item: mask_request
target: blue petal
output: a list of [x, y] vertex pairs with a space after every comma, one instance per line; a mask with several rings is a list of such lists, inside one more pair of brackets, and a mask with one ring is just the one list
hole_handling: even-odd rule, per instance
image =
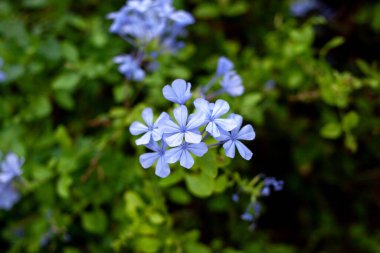
[[243, 144], [239, 141], [237, 141], [239, 140], [235, 141], [235, 143], [240, 155], [246, 160], [250, 160], [252, 157], [253, 153]]
[[180, 145], [180, 143], [181, 145], [183, 140], [184, 134], [182, 133], [178, 133], [174, 134], [165, 138], [166, 143], [171, 147], [175, 147]]
[[23, 160], [19, 158], [16, 154], [12, 153], [8, 153], [5, 158], [5, 159], [0, 165], [0, 183], [6, 183], [10, 181], [15, 177], [19, 176], [22, 172], [20, 169], [23, 163]]
[[253, 140], [255, 137], [255, 133], [253, 128], [252, 125], [248, 124], [242, 128], [241, 129], [236, 137], [237, 139], [242, 140]]
[[168, 164], [163, 156], [161, 156], [158, 160], [156, 166], [155, 174], [160, 177], [163, 178], [167, 177], [170, 173], [170, 168]]
[[162, 139], [163, 131], [160, 129], [157, 128], [155, 129], [151, 132], [152, 134], [152, 138], [154, 141], [158, 141]]
[[145, 108], [142, 113], [142, 117], [147, 125], [148, 127], [153, 126], [153, 112], [151, 108]]
[[199, 98], [195, 100], [194, 103], [195, 108], [206, 115], [206, 116], [211, 114], [210, 110], [209, 103], [208, 101], [202, 98]]
[[218, 61], [217, 72], [217, 76], [219, 76], [224, 75], [224, 74], [232, 69], [233, 69], [234, 65], [233, 64], [230, 60], [225, 57], [221, 56]]
[[158, 118], [156, 120], [154, 124], [154, 127], [159, 127], [163, 124], [168, 120], [170, 119], [169, 115], [165, 112], [162, 112]]
[[224, 142], [228, 140], [231, 140], [231, 134], [228, 132], [222, 129], [220, 131], [220, 136], [216, 137], [214, 137], [216, 140]]
[[242, 84], [242, 80], [240, 76], [238, 75], [233, 71], [228, 71], [223, 77], [222, 82], [221, 80], [221, 85], [223, 88], [223, 90], [233, 97], [242, 95], [244, 91], [244, 87]]
[[194, 144], [189, 144], [187, 148], [188, 151], [199, 157], [203, 156], [206, 152], [207, 154], [208, 149], [207, 145], [205, 143], [201, 142], [202, 143]]
[[180, 158], [181, 155], [183, 151], [182, 146], [178, 146], [178, 147], [173, 148], [166, 151], [165, 154], [165, 158], [168, 163], [173, 163], [177, 162]]
[[152, 134], [153, 133], [149, 131], [149, 132], [146, 133], [141, 137], [135, 141], [136, 145], [144, 145], [149, 143], [151, 139]]
[[202, 113], [198, 112], [194, 114], [191, 114], [188, 119], [188, 124], [187, 122], [186, 128], [190, 130], [193, 129], [198, 128], [204, 124], [206, 119], [205, 120], [205, 115]]
[[215, 119], [214, 121], [217, 126], [222, 129], [226, 131], [230, 131], [236, 128], [237, 126], [237, 124], [235, 120], [231, 119]]
[[184, 150], [181, 155], [180, 161], [180, 165], [188, 169], [189, 169], [193, 166], [194, 162], [194, 160], [191, 155], [187, 150]]
[[216, 138], [220, 136], [220, 132], [217, 125], [213, 122], [210, 122], [206, 127], [206, 131], [210, 133], [214, 138]]
[[228, 112], [230, 108], [229, 104], [225, 101], [221, 99], [218, 99], [215, 103], [211, 116], [214, 118], [218, 118]]
[[170, 119], [163, 121], [160, 125], [160, 127], [163, 131], [163, 133], [172, 134], [180, 132], [180, 127]]
[[185, 11], [181, 10], [179, 10], [170, 15], [170, 18], [175, 21], [178, 25], [185, 26], [189, 25], [194, 23], [194, 19], [192, 15]]
[[144, 133], [148, 131], [148, 127], [143, 124], [139, 122], [136, 121], [132, 123], [129, 129], [132, 135], [138, 135]]
[[160, 156], [157, 152], [152, 152], [154, 153], [147, 153], [140, 155], [139, 160], [142, 167], [146, 169], [147, 168], [151, 167], [154, 163]]
[[163, 89], [163, 94], [166, 99], [170, 101], [181, 105], [185, 103], [191, 96], [192, 95], [190, 91], [191, 87], [191, 84], [182, 79], [177, 79], [172, 83], [171, 87], [170, 85], [166, 85]]
[[235, 156], [235, 142], [234, 142], [230, 140], [225, 143], [224, 143], [223, 147], [225, 151], [227, 157], [234, 158]]
[[201, 134], [197, 131], [197, 132], [190, 131], [186, 131], [185, 134], [185, 141], [189, 143], [200, 143], [202, 139], [202, 138]]
[[228, 117], [228, 119], [233, 119], [236, 123], [236, 128], [233, 129], [231, 133], [232, 135], [236, 135], [240, 129], [243, 121], [243, 117], [241, 115], [232, 113]]
[[174, 116], [178, 123], [181, 128], [186, 126], [187, 122], [188, 113], [187, 108], [186, 106], [182, 105], [174, 109]]

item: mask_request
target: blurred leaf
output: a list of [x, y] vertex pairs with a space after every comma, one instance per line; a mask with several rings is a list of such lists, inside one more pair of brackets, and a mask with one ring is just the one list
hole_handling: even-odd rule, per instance
[[72, 178], [68, 176], [64, 175], [63, 176], [62, 175], [58, 181], [57, 186], [57, 191], [58, 195], [62, 197], [63, 198], [68, 198], [69, 196], [69, 188], [73, 182]]
[[343, 127], [345, 130], [349, 130], [354, 128], [358, 125], [359, 121], [359, 117], [357, 113], [353, 111], [350, 111], [350, 112], [345, 115], [344, 115], [342, 123]]
[[340, 125], [341, 124], [330, 122], [332, 123], [327, 123], [327, 124], [323, 126], [320, 133], [321, 133], [322, 137], [330, 139], [335, 139], [339, 137], [341, 135], [342, 129]]
[[185, 179], [187, 187], [191, 193], [195, 196], [200, 197], [207, 197], [211, 195], [214, 188], [214, 182], [213, 178], [206, 174], [203, 173], [201, 174], [194, 175], [188, 174], [185, 175]]
[[101, 209], [97, 209], [97, 210], [90, 212], [83, 213], [81, 217], [82, 219], [82, 225], [85, 230], [92, 233], [99, 234], [104, 233], [107, 227], [107, 218], [105, 214]]
[[60, 75], [52, 84], [52, 88], [57, 90], [61, 90], [70, 91], [74, 90], [79, 82], [81, 77], [79, 74], [75, 73], [67, 73]]

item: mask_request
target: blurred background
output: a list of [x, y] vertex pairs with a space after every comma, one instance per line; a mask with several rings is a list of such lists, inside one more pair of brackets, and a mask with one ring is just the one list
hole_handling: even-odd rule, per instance
[[[335, 253], [380, 252], [380, 5], [376, 0], [351, 1], [193, 0], [175, 0], [174, 5], [193, 14], [197, 22], [189, 28], [184, 48], [174, 55], [164, 55], [159, 58], [160, 67], [156, 72], [149, 74], [142, 84], [126, 85], [111, 58], [132, 49], [126, 42], [108, 32], [111, 21], [105, 18], [108, 13], [118, 10], [126, 1], [76, 0], [1, 0], [0, 5], [0, 55], [7, 78], [0, 86], [0, 148], [3, 152], [14, 151], [25, 158], [23, 180], [18, 184], [23, 198], [9, 211], [0, 211], [0, 252], [119, 252], [256, 253], [330, 252]], [[249, 179], [261, 173], [285, 181], [284, 190], [262, 199], [264, 209], [253, 231], [239, 218], [249, 200], [243, 198], [236, 204], [230, 197], [239, 190], [233, 184], [207, 198], [198, 198], [188, 190], [180, 172], [164, 180], [157, 179], [151, 170], [144, 170], [139, 166], [137, 156], [143, 150], [133, 146], [128, 127], [146, 105], [153, 105], [158, 111], [167, 108], [168, 103], [159, 95], [163, 86], [177, 78], [189, 80], [195, 86], [205, 84], [215, 70], [218, 57], [223, 55], [232, 60], [238, 73], [242, 76], [245, 89], [243, 96], [235, 99], [227, 98], [233, 110], [254, 126], [257, 137], [248, 147], [255, 153], [251, 162], [235, 159], [225, 166]]]

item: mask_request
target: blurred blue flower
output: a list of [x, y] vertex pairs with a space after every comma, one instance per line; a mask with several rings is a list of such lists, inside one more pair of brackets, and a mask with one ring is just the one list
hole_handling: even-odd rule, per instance
[[234, 71], [227, 71], [229, 72], [225, 73], [221, 82], [222, 90], [233, 97], [242, 95], [244, 91], [244, 87], [242, 84], [242, 80], [240, 76]]
[[214, 138], [219, 137], [221, 130], [230, 131], [236, 127], [238, 123], [234, 119], [230, 118], [226, 119], [219, 118], [228, 112], [230, 108], [228, 103], [226, 101], [219, 99], [215, 103], [210, 103], [206, 100], [202, 98], [199, 98], [194, 101], [194, 105], [198, 111], [202, 112], [205, 117], [206, 131], [211, 134]]
[[[6, 76], [4, 72], [0, 71], [0, 82], [2, 82], [6, 80]], [[0, 67], [1, 69], [3, 65], [3, 61], [0, 57]]]
[[153, 112], [151, 108], [145, 108], [142, 113], [142, 117], [146, 124], [146, 125], [136, 121], [131, 124], [130, 129], [129, 129], [132, 135], [139, 135], [143, 133], [144, 133], [144, 135], [138, 139], [136, 140], [136, 144], [139, 145], [143, 145], [147, 144], [152, 140], [157, 141], [161, 140], [163, 132], [162, 133], [162, 129], [159, 128], [160, 123], [167, 120], [169, 117], [167, 113], [163, 113], [159, 116], [155, 122], [153, 122]]
[[232, 196], [232, 200], [235, 202], [238, 202], [240, 198], [238, 193], [234, 193]]
[[152, 141], [146, 145], [146, 147], [154, 152], [147, 153], [140, 155], [139, 159], [140, 163], [144, 169], [151, 167], [156, 161], [155, 174], [160, 177], [163, 178], [167, 177], [170, 173], [170, 168], [165, 158], [165, 154], [167, 147], [167, 146], [166, 142], [162, 140], [161, 142], [161, 146], [158, 145], [157, 142]]
[[233, 69], [234, 65], [229, 59], [223, 56], [219, 58], [218, 62], [216, 75], [219, 76], [221, 76], [225, 74]]
[[190, 91], [191, 87], [191, 84], [182, 79], [177, 79], [173, 81], [171, 85], [166, 85], [163, 89], [163, 94], [166, 99], [174, 103], [180, 104], [181, 105], [185, 104], [188, 99], [190, 99], [192, 95]]
[[201, 143], [202, 136], [199, 131], [198, 128], [204, 123], [205, 119], [203, 115], [198, 113], [196, 114], [191, 114], [188, 118], [188, 111], [186, 106], [181, 105], [174, 110], [174, 116], [178, 124], [175, 123], [170, 119], [162, 123], [163, 124], [159, 127], [163, 129], [164, 134], [163, 138], [170, 147], [176, 147], [183, 143], [183, 139], [189, 143]]
[[229, 132], [225, 131], [221, 131], [221, 135], [218, 137], [214, 137], [218, 140], [224, 143], [223, 147], [227, 156], [231, 158], [235, 158], [235, 147], [237, 148], [239, 153], [244, 159], [249, 160], [252, 158], [252, 152], [239, 140], [253, 140], [255, 137], [255, 133], [253, 127], [249, 124], [241, 128], [242, 122], [242, 116], [235, 114], [231, 114], [228, 118], [233, 120], [236, 124], [236, 128]]
[[269, 196], [271, 192], [271, 186], [274, 190], [275, 191], [280, 191], [283, 189], [284, 181], [280, 180], [276, 180], [276, 179], [272, 177], [268, 177], [264, 179], [263, 183], [263, 187], [261, 191], [261, 195], [264, 196]]
[[140, 67], [141, 62], [136, 58], [130, 55], [126, 54], [122, 55], [121, 55], [114, 57], [113, 61], [117, 64], [119, 64], [119, 69], [118, 67], [119, 72], [123, 74], [124, 75], [126, 79], [130, 80], [139, 81], [143, 80], [145, 77], [145, 71]]
[[19, 158], [16, 154], [12, 153], [8, 153], [5, 158], [0, 164], [0, 182], [4, 183], [8, 183], [9, 182], [14, 178], [18, 176], [22, 173], [21, 169], [20, 169], [23, 163], [23, 160]]
[[194, 163], [194, 159], [192, 158], [191, 153], [199, 157], [203, 156], [208, 150], [207, 145], [203, 142], [195, 144], [190, 144], [185, 142], [180, 145], [180, 146], [170, 149], [167, 151], [165, 156], [168, 163], [174, 163], [180, 160], [180, 165], [188, 169], [192, 167]]
[[314, 0], [301, 0], [296, 2], [295, 1], [292, 5], [291, 3], [290, 10], [291, 14], [296, 17], [301, 17], [305, 16], [310, 12], [318, 8], [318, 3]]
[[11, 182], [6, 183], [0, 182], [0, 209], [9, 210], [11, 209], [16, 202], [20, 199], [20, 195], [14, 188], [11, 183]]

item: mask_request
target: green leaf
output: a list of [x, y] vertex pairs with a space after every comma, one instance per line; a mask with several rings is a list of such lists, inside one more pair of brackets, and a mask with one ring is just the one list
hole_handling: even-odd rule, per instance
[[64, 58], [68, 61], [74, 62], [78, 61], [79, 57], [79, 53], [77, 49], [72, 43], [68, 42], [64, 42], [63, 44], [62, 42], [62, 53]]
[[322, 137], [330, 139], [335, 139], [339, 137], [341, 135], [342, 131], [341, 125], [337, 123], [333, 122], [329, 123], [327, 123], [327, 124], [323, 126], [320, 132], [320, 133], [322, 136]]
[[348, 112], [343, 118], [342, 124], [344, 129], [347, 130], [353, 129], [354, 128], [358, 125], [359, 121], [359, 116], [356, 112], [352, 111]]
[[204, 173], [195, 175], [187, 174], [185, 177], [186, 184], [190, 192], [195, 196], [203, 198], [203, 197], [207, 197], [211, 195], [214, 188], [214, 183], [215, 185], [214, 179], [210, 176], [206, 174], [205, 175]]
[[215, 150], [209, 150], [205, 155], [199, 158], [198, 159], [198, 164], [204, 174], [206, 174], [214, 179], [217, 175], [218, 170], [216, 156]]
[[169, 190], [169, 199], [175, 203], [178, 204], [186, 205], [186, 204], [190, 203], [191, 199], [191, 198], [187, 191], [180, 187], [175, 187]]
[[105, 214], [102, 210], [99, 209], [92, 212], [88, 212], [83, 214], [81, 217], [82, 226], [86, 231], [97, 234], [101, 234], [105, 232], [107, 225], [107, 218]]
[[197, 18], [215, 18], [218, 16], [219, 16], [220, 11], [218, 7], [214, 4], [208, 3], [204, 3], [200, 5], [195, 9], [194, 14]]
[[141, 237], [137, 239], [136, 240], [135, 245], [137, 253], [138, 252], [147, 253], [151, 253], [158, 252], [159, 249], [161, 245], [161, 241], [157, 238], [149, 237]]
[[215, 184], [214, 192], [218, 193], [222, 193], [227, 187], [228, 183], [228, 179], [226, 175], [222, 175], [220, 176], [216, 179]]
[[58, 181], [57, 186], [57, 191], [58, 195], [65, 199], [69, 197], [69, 189], [72, 183], [73, 183], [73, 179], [70, 177], [66, 175], [63, 176], [62, 175]]
[[70, 91], [74, 90], [79, 82], [81, 77], [79, 74], [75, 73], [67, 73], [60, 75], [52, 84], [52, 88], [56, 90], [61, 90]]

